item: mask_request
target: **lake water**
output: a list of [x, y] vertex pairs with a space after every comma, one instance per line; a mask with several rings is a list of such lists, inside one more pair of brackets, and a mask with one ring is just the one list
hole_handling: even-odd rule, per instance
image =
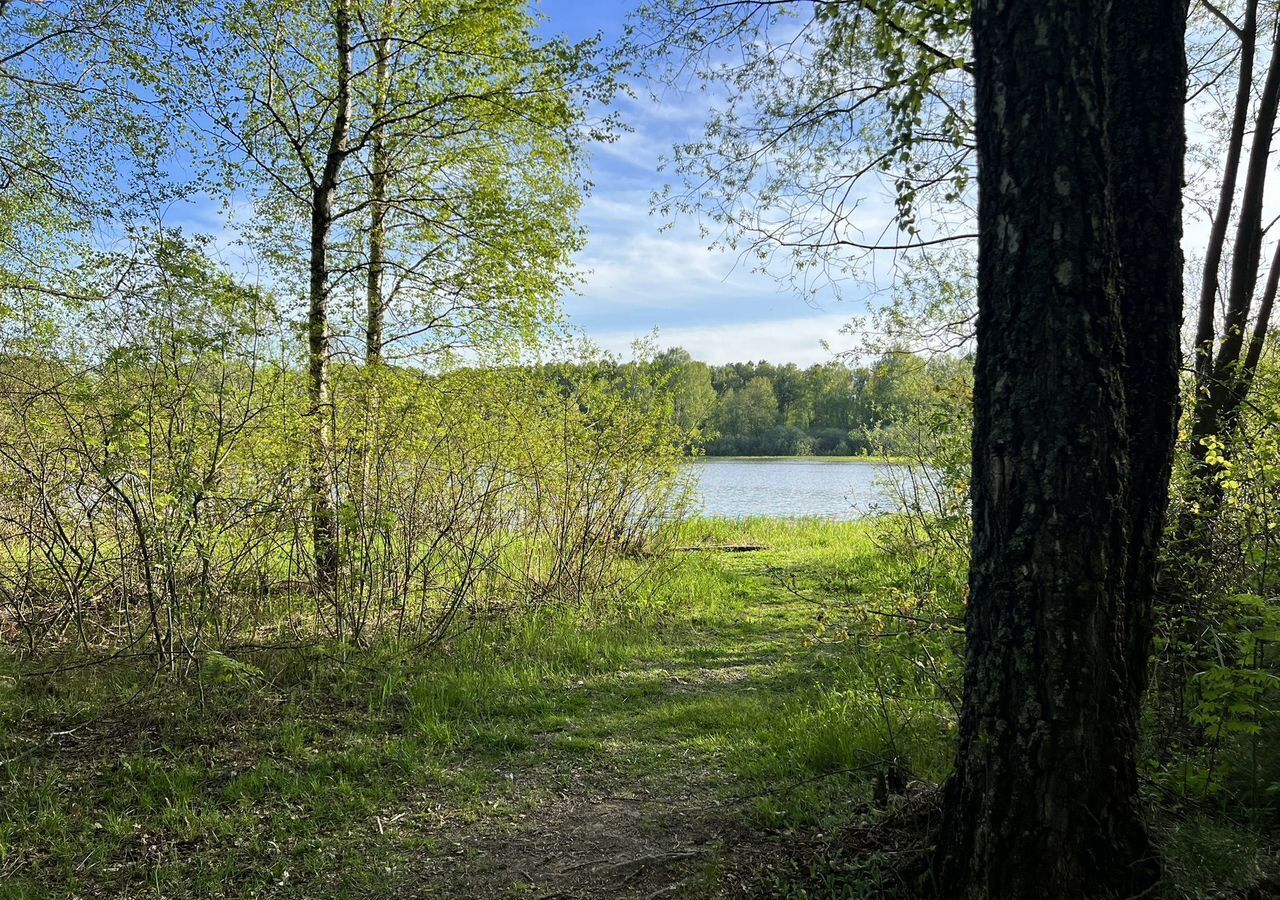
[[890, 495], [883, 482], [894, 477], [895, 468], [876, 461], [843, 459], [739, 458], [704, 458], [687, 463], [701, 499], [701, 513], [707, 517], [740, 518], [754, 516], [777, 517], [817, 517], [849, 520], [887, 509]]

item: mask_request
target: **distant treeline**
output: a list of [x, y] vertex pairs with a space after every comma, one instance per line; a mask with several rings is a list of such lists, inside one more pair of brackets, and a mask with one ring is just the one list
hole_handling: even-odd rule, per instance
[[868, 365], [853, 365], [837, 360], [802, 368], [794, 364], [743, 362], [714, 366], [695, 360], [683, 348], [671, 348], [658, 355], [652, 365], [664, 377], [676, 421], [709, 456], [863, 455], [906, 452], [899, 445], [898, 426], [911, 412], [943, 403], [963, 403], [968, 389], [969, 360], [941, 354], [925, 356], [902, 352], [887, 352]]

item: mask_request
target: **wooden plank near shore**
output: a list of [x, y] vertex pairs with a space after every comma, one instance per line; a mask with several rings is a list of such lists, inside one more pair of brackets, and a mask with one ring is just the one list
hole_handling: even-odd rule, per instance
[[672, 548], [673, 552], [712, 552], [739, 553], [763, 551], [769, 549], [767, 546], [761, 545], [739, 544], [730, 544], [726, 545], [699, 545], [683, 546]]

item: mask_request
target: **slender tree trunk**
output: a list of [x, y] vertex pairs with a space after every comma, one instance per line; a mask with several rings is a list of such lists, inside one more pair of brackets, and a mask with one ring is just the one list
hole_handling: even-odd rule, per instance
[[[1196, 352], [1196, 387], [1190, 438], [1190, 450], [1201, 519], [1210, 514], [1222, 498], [1217, 476], [1220, 469], [1207, 463], [1207, 438], [1224, 437], [1228, 446], [1240, 407], [1252, 384], [1254, 367], [1250, 365], [1253, 345], [1248, 333], [1262, 257], [1264, 196], [1280, 97], [1280, 29], [1273, 15], [1271, 57], [1257, 106], [1231, 258], [1221, 341], [1217, 342], [1215, 333], [1217, 270], [1221, 262], [1221, 244], [1234, 203], [1226, 197], [1228, 186], [1234, 191], [1235, 173], [1231, 170], [1224, 179], [1223, 194], [1215, 217], [1200, 302]], [[1250, 2], [1240, 36], [1243, 43], [1241, 66], [1253, 67], [1257, 38], [1256, 5]], [[1240, 149], [1248, 123], [1241, 114], [1238, 98], [1228, 150], [1227, 166], [1239, 166]], [[1178, 540], [1184, 546], [1196, 537], [1197, 517], [1187, 516], [1179, 523]], [[1267, 333], [1272, 305], [1265, 297], [1255, 322], [1254, 334]], [[1242, 69], [1240, 87], [1252, 84]]]
[[317, 585], [323, 597], [334, 609], [338, 636], [342, 637], [343, 623], [338, 601], [339, 577], [339, 535], [336, 505], [336, 487], [333, 470], [333, 403], [330, 373], [329, 286], [328, 244], [333, 222], [333, 204], [343, 163], [347, 155], [350, 121], [352, 62], [350, 0], [334, 0], [333, 16], [337, 70], [336, 101], [328, 148], [320, 180], [313, 185], [310, 239], [310, 272], [308, 330], [309, 346], [309, 383], [312, 423], [312, 474], [311, 478], [313, 546]]
[[1255, 321], [1244, 364], [1244, 373], [1250, 383], [1256, 372], [1265, 344], [1277, 294], [1277, 289], [1280, 285], [1280, 243], [1277, 243], [1272, 259], [1264, 292]]
[[1210, 230], [1209, 240], [1206, 249], [1197, 316], [1197, 325], [1194, 348], [1197, 397], [1207, 384], [1212, 368], [1219, 273], [1232, 211], [1234, 207], [1237, 179], [1252, 98], [1253, 70], [1256, 53], [1258, 0], [1249, 0], [1237, 36], [1241, 43], [1237, 87], [1220, 192]]
[[369, 259], [367, 278], [366, 343], [366, 363], [376, 364], [382, 360], [385, 323], [384, 273], [386, 254], [387, 189], [389, 174], [389, 153], [386, 141], [386, 128], [383, 122], [387, 114], [390, 87], [389, 70], [390, 42], [386, 31], [394, 17], [394, 2], [388, 0], [381, 27], [382, 32], [375, 41], [375, 81], [374, 122], [371, 141]]
[[1176, 410], [1177, 334], [1181, 296], [1180, 252], [1184, 0], [1041, 0], [975, 0], [974, 11], [979, 189], [979, 305], [973, 472], [974, 525], [965, 685], [956, 768], [950, 781], [935, 867], [944, 897], [1077, 898], [1137, 895], [1155, 882], [1159, 870], [1137, 810], [1136, 741], [1140, 694], [1146, 671], [1155, 547], [1163, 520]]

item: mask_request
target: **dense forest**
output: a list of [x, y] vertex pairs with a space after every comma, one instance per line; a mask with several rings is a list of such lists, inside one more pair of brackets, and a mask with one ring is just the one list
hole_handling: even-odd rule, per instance
[[910, 450], [898, 427], [918, 404], [954, 404], [958, 409], [967, 403], [969, 359], [940, 354], [914, 354], [906, 350], [887, 353], [867, 367], [835, 361], [802, 369], [794, 364], [775, 364], [763, 361], [712, 366], [693, 360], [687, 352], [676, 347], [658, 355], [653, 362], [667, 378], [677, 424], [698, 436], [706, 454], [719, 456], [904, 455]]
[[[726, 0], [662, 0], [599, 12], [611, 33], [561, 34], [583, 5], [502, 0], [0, 0], [0, 897], [525, 897], [725, 900], [832, 898], [1260, 900], [1280, 892], [1280, 351], [1272, 321], [1280, 280], [1273, 179], [1280, 106], [1280, 8], [1260, 0]], [[785, 285], [798, 303], [823, 286], [866, 292], [865, 352], [803, 368], [777, 359], [710, 366], [683, 348], [604, 354], [566, 314], [595, 215], [644, 220], [636, 191], [594, 171], [609, 152], [666, 179], [647, 207], [668, 224], [695, 223], [681, 250], [720, 249]], [[740, 493], [750, 469], [782, 517], [696, 518], [700, 477], [714, 468]], [[824, 518], [789, 516], [790, 471], [843, 505]], [[886, 465], [831, 459], [690, 464], [700, 455], [874, 457]], [[861, 517], [844, 492], [855, 475], [879, 493], [878, 514]], [[639, 135], [628, 120], [639, 108], [680, 129]]]
[[921, 408], [947, 408], [961, 416], [970, 399], [972, 359], [958, 354], [925, 354], [903, 350], [886, 352], [868, 367], [837, 359], [802, 369], [794, 363], [746, 362], [714, 366], [695, 360], [683, 348], [672, 348], [630, 360], [602, 358], [571, 363], [548, 363], [534, 369], [571, 385], [586, 373], [612, 372], [614, 378], [634, 385], [647, 384], [648, 402], [665, 406], [672, 425], [692, 450], [714, 456], [906, 456], [912, 452], [914, 437], [907, 432]]

